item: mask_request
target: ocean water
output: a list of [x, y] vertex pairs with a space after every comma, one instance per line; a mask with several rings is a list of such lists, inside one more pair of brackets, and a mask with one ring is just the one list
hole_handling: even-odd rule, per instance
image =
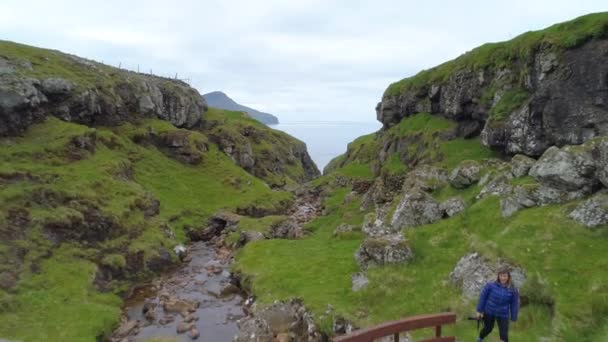
[[308, 151], [320, 171], [335, 157], [346, 152], [347, 144], [360, 136], [372, 133], [378, 131], [382, 125], [378, 122], [358, 122], [302, 121], [300, 122], [285, 122], [275, 125], [270, 125], [271, 128], [283, 131], [306, 143]]

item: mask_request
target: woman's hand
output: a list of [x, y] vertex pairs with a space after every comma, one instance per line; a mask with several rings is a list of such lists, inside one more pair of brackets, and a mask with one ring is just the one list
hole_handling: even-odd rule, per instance
[[476, 315], [477, 319], [479, 319], [483, 318], [483, 313], [477, 312]]

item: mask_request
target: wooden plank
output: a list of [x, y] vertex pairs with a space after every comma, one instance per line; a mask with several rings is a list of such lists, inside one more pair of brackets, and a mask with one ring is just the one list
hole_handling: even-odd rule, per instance
[[446, 324], [453, 324], [456, 320], [456, 314], [454, 313], [447, 312], [445, 313], [420, 315], [409, 317], [399, 320], [385, 323], [372, 327], [355, 331], [348, 335], [337, 337], [332, 340], [335, 342], [369, 342], [375, 339], [396, 334], [399, 333], [424, 328], [434, 327]]
[[434, 337], [434, 338], [422, 340], [422, 341], [419, 342], [455, 342], [455, 337]]

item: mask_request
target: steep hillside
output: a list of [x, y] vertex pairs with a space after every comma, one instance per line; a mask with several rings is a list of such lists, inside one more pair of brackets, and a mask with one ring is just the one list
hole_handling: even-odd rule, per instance
[[324, 194], [324, 214], [307, 225], [314, 234], [299, 241], [256, 241], [245, 246], [238, 257], [237, 268], [260, 302], [297, 297], [302, 299], [327, 334], [343, 334], [349, 325], [363, 327], [411, 315], [452, 310], [458, 314], [457, 324], [444, 330], [462, 340], [475, 340], [476, 328], [465, 318], [474, 312], [481, 285], [493, 278], [498, 267], [508, 265], [520, 290], [522, 307], [518, 322], [512, 325], [511, 339], [525, 341], [602, 341], [608, 339], [608, 296], [605, 251], [608, 246], [608, 125], [606, 107], [607, 91], [608, 14], [600, 12], [517, 37], [513, 41], [485, 45], [442, 65], [389, 86], [377, 109], [383, 130], [354, 140], [345, 154], [334, 159], [310, 186]]
[[270, 129], [238, 112], [210, 109], [196, 90], [181, 82], [128, 72], [61, 53], [8, 42], [0, 42], [0, 238], [0, 337], [23, 341], [100, 341], [117, 326], [121, 311], [122, 297], [134, 283], [148, 279], [180, 263], [173, 247], [199, 235], [217, 213], [237, 213], [251, 226], [260, 225], [289, 210], [294, 202], [293, 193], [272, 187], [293, 186], [318, 174], [303, 143], [285, 134]]
[[229, 97], [224, 93], [219, 91], [215, 91], [203, 95], [204, 99], [206, 100], [209, 105], [217, 108], [235, 111], [242, 111], [247, 113], [253, 118], [266, 125], [277, 124], [279, 123], [278, 118], [274, 115], [258, 111], [254, 109], [237, 103]]

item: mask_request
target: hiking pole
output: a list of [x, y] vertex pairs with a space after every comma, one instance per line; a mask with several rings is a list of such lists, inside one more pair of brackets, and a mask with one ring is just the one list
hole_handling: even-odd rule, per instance
[[484, 322], [483, 324], [482, 318], [479, 318], [475, 316], [470, 316], [466, 319], [470, 320], [474, 320], [477, 321], [477, 331], [479, 334], [480, 330], [480, 325], [482, 329], [483, 327]]

